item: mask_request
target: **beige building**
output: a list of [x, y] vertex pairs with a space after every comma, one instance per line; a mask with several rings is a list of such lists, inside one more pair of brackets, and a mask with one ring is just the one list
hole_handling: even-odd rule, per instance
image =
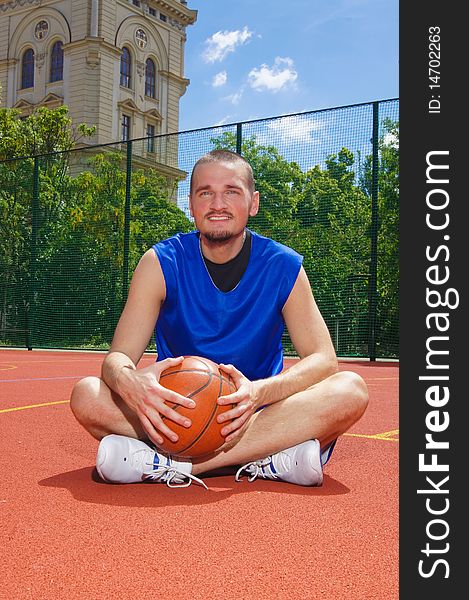
[[[2, 106], [19, 108], [25, 116], [39, 106], [55, 107], [66, 103], [74, 123], [83, 122], [97, 127], [96, 135], [87, 143], [98, 144], [177, 132], [179, 121], [179, 102], [189, 83], [184, 76], [184, 51], [187, 27], [196, 21], [197, 11], [189, 9], [186, 0], [0, 0], [0, 80], [2, 92]], [[150, 139], [145, 141], [146, 151], [157, 152]]]

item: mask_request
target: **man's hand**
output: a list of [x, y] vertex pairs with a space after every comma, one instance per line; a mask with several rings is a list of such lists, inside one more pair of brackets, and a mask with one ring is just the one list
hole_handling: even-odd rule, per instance
[[142, 369], [132, 369], [124, 367], [119, 373], [117, 380], [118, 392], [127, 404], [138, 416], [143, 428], [150, 439], [156, 444], [162, 444], [164, 440], [161, 433], [174, 442], [178, 440], [178, 435], [165, 424], [162, 417], [165, 417], [184, 427], [190, 427], [191, 421], [170, 407], [170, 403], [192, 408], [196, 407], [194, 401], [166, 388], [159, 383], [159, 379], [162, 372], [169, 367], [177, 365], [183, 361], [183, 357], [169, 358], [151, 365]]
[[237, 440], [242, 434], [250, 418], [257, 410], [259, 403], [255, 395], [255, 388], [254, 384], [232, 365], [219, 364], [220, 369], [230, 375], [234, 382], [237, 388], [234, 393], [224, 396], [218, 397], [218, 404], [223, 405], [237, 404], [234, 408], [217, 417], [217, 422], [222, 423], [233, 420], [221, 429], [221, 434], [227, 443]]

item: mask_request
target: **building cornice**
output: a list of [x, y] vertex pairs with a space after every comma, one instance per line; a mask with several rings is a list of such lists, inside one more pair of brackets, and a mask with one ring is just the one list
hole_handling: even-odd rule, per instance
[[7, 67], [13, 66], [19, 62], [19, 59], [15, 58], [9, 58], [5, 59], [0, 59], [0, 67]]
[[109, 51], [114, 53], [119, 57], [121, 53], [121, 50], [112, 44], [104, 40], [104, 38], [88, 37], [78, 40], [74, 41], [64, 45], [64, 51], [71, 49], [75, 49], [81, 47], [86, 48], [95, 47], [104, 48]]
[[192, 24], [196, 21], [197, 17], [197, 11], [187, 8], [187, 6], [180, 3], [179, 0], [153, 0], [152, 4], [160, 7], [173, 16], [181, 21], [184, 25], [188, 25]]
[[190, 81], [189, 79], [185, 78], [179, 76], [174, 73], [164, 70], [158, 71], [161, 76], [173, 81], [173, 82], [177, 83], [183, 87], [185, 88], [189, 85]]
[[43, 0], [0, 0], [0, 11], [5, 12], [9, 10], [12, 10], [29, 5], [33, 5], [38, 6], [43, 4]]

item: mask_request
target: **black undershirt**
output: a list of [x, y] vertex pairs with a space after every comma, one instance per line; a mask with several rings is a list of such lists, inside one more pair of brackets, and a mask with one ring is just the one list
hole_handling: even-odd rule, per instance
[[246, 238], [240, 251], [234, 258], [225, 263], [215, 263], [203, 256], [205, 264], [214, 284], [221, 292], [228, 292], [234, 289], [240, 281], [248, 265], [251, 249], [252, 237], [250, 231], [246, 229]]

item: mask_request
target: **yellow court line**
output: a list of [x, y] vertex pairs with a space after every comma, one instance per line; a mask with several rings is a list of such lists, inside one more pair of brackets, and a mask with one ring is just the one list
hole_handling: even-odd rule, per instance
[[[399, 441], [398, 437], [391, 437], [399, 435], [399, 430], [397, 429], [386, 432], [375, 434], [367, 434], [345, 433], [344, 436], [357, 437], [371, 439], [377, 439], [397, 442]], [[37, 404], [10, 408], [4, 409], [0, 409], [0, 413], [6, 413], [36, 408], [69, 403], [69, 399], [64, 401], [57, 401]]]
[[369, 435], [365, 434], [345, 433], [344, 435], [348, 436], [365, 438], [370, 439], [377, 439], [397, 442], [399, 441], [399, 437], [391, 437], [399, 435], [399, 429], [390, 431], [376, 434]]
[[0, 413], [5, 413], [23, 410], [40, 407], [50, 406], [54, 405], [63, 404], [69, 403], [69, 399], [65, 401], [57, 401], [45, 403], [31, 405], [25, 406], [16, 407], [4, 409], [0, 409]]
[[17, 367], [19, 366], [6, 363], [0, 363], [0, 371], [13, 370], [19, 368]]
[[67, 358], [69, 357], [63, 359], [59, 358], [54, 360], [27, 360], [29, 359], [22, 360], [18, 360], [16, 364], [16, 368], [20, 366], [33, 366], [36, 364], [54, 363], [52, 364], [61, 363], [66, 363], [73, 362], [71, 363], [82, 362], [88, 362], [94, 359], [94, 356], [90, 356], [89, 358]]
[[380, 435], [384, 437], [390, 437], [394, 436], [399, 435], [399, 429], [394, 429], [396, 430], [392, 430], [378, 435]]

